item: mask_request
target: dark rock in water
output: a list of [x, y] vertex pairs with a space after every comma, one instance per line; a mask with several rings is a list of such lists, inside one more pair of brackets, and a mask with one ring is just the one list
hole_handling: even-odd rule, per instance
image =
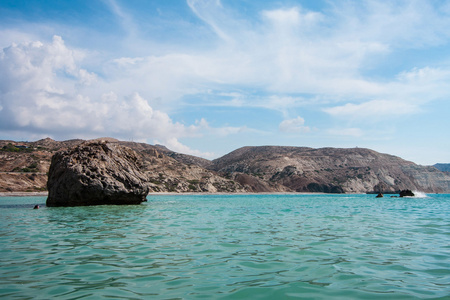
[[79, 206], [113, 204], [139, 204], [145, 200], [149, 190], [145, 176], [138, 168], [139, 160], [137, 154], [132, 150], [114, 143], [96, 142], [82, 144], [74, 148], [56, 153], [52, 158], [47, 185], [49, 191], [46, 206]]
[[382, 193], [378, 193], [378, 196], [377, 194], [376, 198], [380, 198], [384, 197]]
[[410, 190], [403, 190], [401, 191], [400, 192], [400, 197], [413, 197], [415, 196], [413, 192]]
[[330, 193], [345, 193], [341, 187], [339, 186], [323, 184], [315, 183], [315, 182], [307, 185], [307, 191], [310, 192]]

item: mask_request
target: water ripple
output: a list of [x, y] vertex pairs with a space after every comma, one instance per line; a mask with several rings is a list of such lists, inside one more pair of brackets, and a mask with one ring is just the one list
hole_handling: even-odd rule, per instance
[[0, 198], [1, 225], [0, 234], [1, 249], [0, 297], [15, 299], [96, 299], [101, 298], [140, 299], [144, 298], [161, 299], [287, 299], [291, 298], [316, 299], [409, 299], [444, 298], [450, 296], [450, 195], [440, 195], [419, 199], [376, 199], [367, 195], [286, 195], [187, 196], [151, 196], [146, 204], [135, 206], [110, 206], [30, 209], [36, 203], [44, 203], [44, 198]]

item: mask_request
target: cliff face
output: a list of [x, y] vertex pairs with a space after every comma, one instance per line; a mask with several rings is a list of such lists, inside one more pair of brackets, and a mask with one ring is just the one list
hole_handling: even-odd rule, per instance
[[[391, 155], [383, 154], [367, 149], [359, 148], [349, 149], [327, 148], [316, 149], [303, 147], [283, 147], [277, 146], [243, 147], [213, 161], [193, 156], [177, 153], [158, 145], [154, 146], [143, 143], [124, 142], [108, 138], [103, 140], [128, 147], [136, 151], [141, 163], [140, 169], [145, 175], [150, 192], [317, 192], [338, 193], [395, 192], [405, 189], [417, 190], [425, 192], [450, 193], [450, 175], [430, 166], [424, 167]], [[84, 142], [83, 140], [73, 140], [61, 142], [46, 139], [35, 142], [23, 143], [8, 141], [0, 141], [0, 192], [11, 191], [36, 191], [45, 190], [46, 179], [52, 155], [57, 151], [74, 147]], [[28, 148], [12, 148], [7, 145], [20, 145]]]

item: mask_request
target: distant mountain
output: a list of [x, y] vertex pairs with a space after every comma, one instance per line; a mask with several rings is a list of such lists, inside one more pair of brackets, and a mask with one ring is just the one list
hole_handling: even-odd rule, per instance
[[436, 168], [441, 171], [446, 172], [450, 172], [450, 163], [438, 163], [434, 165], [432, 165]]
[[[359, 148], [346, 149], [332, 148], [325, 148], [317, 149], [301, 147], [262, 146], [260, 147], [243, 147], [215, 160], [210, 168], [226, 176], [235, 180], [254, 191], [259, 191], [258, 187], [248, 184], [250, 178], [259, 185], [264, 182], [269, 188], [277, 190], [285, 190], [298, 192], [359, 193], [376, 192], [391, 193], [406, 189], [417, 190], [427, 192], [450, 192], [450, 176], [432, 167], [420, 166], [395, 156], [379, 153], [369, 149]], [[242, 179], [237, 174], [243, 174], [247, 175]]]
[[[450, 193], [450, 174], [440, 171], [434, 167], [420, 166], [395, 156], [379, 153], [369, 149], [360, 148], [344, 149], [271, 146], [243, 147], [213, 161], [172, 151], [163, 146], [121, 141], [110, 138], [99, 138], [102, 140], [127, 146], [138, 152], [144, 162], [139, 166], [148, 177], [148, 182], [153, 192], [314, 192], [337, 193], [373, 193], [377, 192], [392, 193], [407, 189], [437, 193]], [[52, 156], [56, 151], [73, 147], [86, 141], [80, 139], [59, 142], [48, 138], [34, 142], [0, 141], [0, 192], [11, 191], [41, 191], [46, 189], [47, 174]]]

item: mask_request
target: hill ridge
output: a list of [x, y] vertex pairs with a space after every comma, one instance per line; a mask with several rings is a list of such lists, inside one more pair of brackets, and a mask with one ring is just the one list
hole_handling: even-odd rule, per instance
[[[368, 148], [342, 148], [328, 147], [318, 148], [270, 145], [241, 147], [221, 157], [211, 160], [172, 151], [164, 146], [118, 140], [113, 138], [98, 138], [106, 142], [117, 143], [133, 149], [141, 155], [145, 163], [142, 167], [148, 176], [148, 181], [153, 192], [320, 192], [347, 193], [372, 193], [376, 192], [393, 193], [403, 189], [409, 189], [432, 193], [450, 193], [450, 174], [440, 171], [432, 166], [421, 166], [393, 155], [380, 153]], [[33, 142], [0, 141], [0, 192], [13, 191], [36, 191], [45, 190], [46, 179], [51, 157], [57, 151], [75, 146], [87, 141], [80, 139], [57, 141], [47, 138]]]

